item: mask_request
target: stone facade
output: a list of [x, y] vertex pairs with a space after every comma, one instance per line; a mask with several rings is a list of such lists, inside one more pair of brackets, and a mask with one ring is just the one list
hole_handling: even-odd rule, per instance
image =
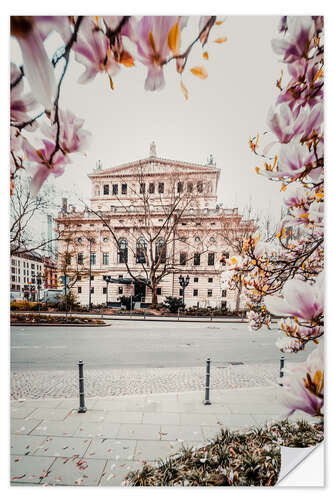
[[[66, 206], [56, 220], [59, 230], [63, 235], [59, 243], [58, 266], [62, 264], [61, 255], [68, 253], [66, 271], [58, 267], [58, 274], [77, 273], [72, 290], [82, 304], [89, 304], [89, 282], [91, 286], [91, 304], [116, 303], [121, 295], [135, 296], [135, 302], [152, 303], [152, 290], [144, 282], [151, 282], [156, 273], [165, 273], [156, 288], [158, 304], [167, 296], [182, 296], [179, 275], [189, 276], [190, 280], [185, 292], [185, 306], [219, 307], [224, 306], [231, 310], [235, 309], [236, 293], [221, 286], [221, 273], [226, 269], [220, 257], [235, 253], [226, 243], [223, 237], [228, 227], [240, 232], [252, 225], [252, 221], [244, 221], [236, 208], [226, 210], [217, 201], [220, 173], [211, 156], [206, 165], [158, 158], [153, 142], [150, 149], [150, 156], [142, 160], [106, 169], [99, 166], [89, 175], [91, 183], [91, 194], [90, 207], [79, 213], [73, 206], [69, 213]], [[111, 276], [112, 282], [107, 286], [104, 276]], [[156, 272], [152, 270], [159, 258], [161, 262]], [[89, 266], [89, 255], [91, 251], [91, 266]], [[91, 267], [91, 282], [89, 278], [89, 267]], [[164, 254], [160, 258], [161, 247]]]

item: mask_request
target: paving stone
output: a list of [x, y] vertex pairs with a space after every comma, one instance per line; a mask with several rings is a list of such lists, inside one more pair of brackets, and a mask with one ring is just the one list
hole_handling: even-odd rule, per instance
[[246, 427], [250, 427], [256, 425], [256, 420], [251, 416], [253, 415], [241, 414], [236, 414], [232, 415], [224, 415], [219, 418], [220, 423], [223, 428], [227, 428], [231, 430], [235, 430], [240, 429]]
[[54, 421], [44, 420], [36, 427], [31, 431], [30, 435], [38, 436], [71, 436], [75, 435], [75, 431], [79, 428], [79, 422], [67, 421], [68, 420], [62, 421]]
[[82, 438], [74, 437], [49, 437], [45, 439], [42, 447], [34, 452], [34, 456], [42, 456], [65, 457], [71, 457], [74, 455], [78, 455], [78, 457], [82, 457], [85, 453], [89, 445], [91, 440]]
[[200, 425], [161, 425], [161, 439], [164, 441], [183, 441], [187, 440], [196, 441], [203, 441], [203, 436]]
[[217, 424], [215, 425], [208, 425], [202, 426], [202, 430], [205, 440], [209, 441], [215, 438], [220, 432], [222, 427], [220, 427], [222, 426]]
[[141, 400], [132, 400], [129, 398], [125, 398], [102, 401], [97, 401], [95, 405], [95, 410], [116, 411], [120, 411], [131, 412], [129, 411], [139, 412], [143, 411], [146, 405], [145, 397]]
[[221, 414], [194, 413], [192, 414], [188, 413], [184, 413], [186, 414], [179, 414], [180, 420], [180, 424], [185, 425], [185, 424], [202, 425], [210, 425], [217, 424], [218, 421], [222, 418]]
[[135, 460], [144, 461], [157, 460], [161, 458], [165, 458], [171, 454], [177, 453], [181, 446], [181, 444], [172, 442], [164, 441], [153, 441], [143, 440], [137, 442], [134, 458]]
[[40, 408], [36, 408], [32, 414], [31, 413], [31, 418], [52, 421], [63, 421], [68, 414], [68, 411], [65, 409], [60, 409]]
[[12, 407], [10, 413], [12, 418], [20, 418], [24, 419], [28, 417], [35, 411], [35, 408], [30, 406], [24, 405], [17, 407]]
[[[69, 411], [78, 409], [80, 405], [79, 404], [79, 397], [75, 397], [77, 398], [71, 398], [64, 400], [63, 400], [58, 404], [57, 408], [64, 408], [68, 410]], [[90, 410], [95, 409], [95, 405], [98, 400], [96, 399], [85, 399], [85, 404], [88, 410]]]
[[47, 399], [36, 398], [36, 399], [13, 400], [12, 399], [11, 404], [15, 407], [26, 407], [26, 406], [34, 408], [57, 408], [60, 403], [63, 400], [53, 398]]
[[114, 439], [108, 439], [102, 438], [100, 439], [93, 439], [90, 444], [90, 445], [85, 454], [85, 457], [102, 458], [109, 458], [115, 460], [133, 460], [134, 450], [135, 452], [136, 441], [123, 439], [124, 440]]
[[235, 414], [258, 414], [263, 413], [261, 414], [281, 415], [286, 414], [286, 408], [281, 406], [274, 405], [266, 403], [262, 400], [260, 404], [248, 404], [244, 403], [244, 405], [239, 404], [235, 405], [229, 405], [230, 410], [232, 415]]
[[100, 481], [100, 486], [123, 486], [122, 482], [126, 476], [130, 471], [135, 471], [142, 468], [143, 463], [138, 461], [120, 461], [108, 460], [106, 466], [105, 470], [102, 477]]
[[96, 410], [89, 410], [85, 413], [78, 413], [77, 410], [73, 410], [66, 416], [66, 421], [77, 421], [81, 424], [82, 423], [93, 422], [100, 423], [104, 421], [105, 417], [105, 412], [100, 410], [96, 411]]
[[104, 422], [107, 423], [115, 423], [119, 422], [124, 423], [141, 423], [142, 421], [143, 416], [143, 412], [137, 412], [131, 411], [127, 412], [123, 411], [106, 411], [105, 413]]
[[81, 459], [78, 458], [72, 459], [57, 458], [51, 467], [48, 476], [41, 480], [41, 484], [46, 484], [54, 486], [60, 485], [67, 486], [97, 486], [104, 470], [106, 463], [106, 459], [93, 459], [89, 458]]
[[17, 434], [26, 435], [30, 433], [35, 427], [40, 424], [42, 420], [41, 419], [35, 420], [37, 419], [31, 419], [27, 420], [23, 419], [16, 419], [12, 418], [11, 421], [11, 434]]
[[10, 440], [10, 455], [32, 455], [36, 448], [42, 445], [46, 438], [42, 436], [34, 436], [28, 435], [30, 436], [20, 435], [11, 435]]
[[120, 423], [100, 423], [88, 422], [80, 425], [76, 430], [74, 436], [81, 437], [100, 438], [98, 437], [105, 438], [115, 438], [117, 435], [120, 427]]
[[142, 422], [145, 424], [180, 424], [180, 414], [176, 413], [162, 413], [164, 412], [155, 413], [145, 412], [144, 414], [143, 412], [143, 417]]
[[46, 474], [50, 467], [54, 461], [54, 457], [21, 456], [10, 456], [10, 479], [12, 484], [21, 483], [36, 484], [40, 483], [41, 477]]
[[117, 437], [119, 439], [141, 439], [160, 440], [160, 425], [152, 424], [121, 424], [119, 430]]

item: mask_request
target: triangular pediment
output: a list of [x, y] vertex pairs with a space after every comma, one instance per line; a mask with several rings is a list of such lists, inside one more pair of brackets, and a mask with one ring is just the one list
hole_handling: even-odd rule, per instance
[[215, 165], [210, 164], [206, 165], [180, 161], [154, 157], [149, 157], [144, 159], [131, 162], [106, 169], [97, 169], [90, 173], [89, 177], [94, 179], [99, 178], [99, 179], [108, 178], [113, 176], [138, 174], [141, 170], [144, 175], [153, 174], [171, 174], [176, 171], [190, 174], [192, 172], [195, 174], [201, 173], [199, 174], [215, 173], [219, 172]]

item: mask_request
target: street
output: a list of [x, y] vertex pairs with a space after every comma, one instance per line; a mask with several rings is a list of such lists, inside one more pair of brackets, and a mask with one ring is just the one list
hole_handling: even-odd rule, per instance
[[[203, 365], [207, 357], [211, 357], [214, 364], [233, 363], [255, 364], [260, 363], [278, 363], [280, 353], [275, 343], [280, 333], [275, 329], [270, 331], [265, 328], [256, 332], [249, 332], [247, 324], [210, 324], [186, 323], [113, 321], [110, 326], [96, 328], [92, 327], [11, 327], [11, 368], [16, 371], [25, 370], [63, 370], [72, 369], [80, 358], [92, 369], [137, 368], [195, 367]], [[286, 360], [301, 361], [305, 359], [309, 351], [294, 354], [285, 354]]]

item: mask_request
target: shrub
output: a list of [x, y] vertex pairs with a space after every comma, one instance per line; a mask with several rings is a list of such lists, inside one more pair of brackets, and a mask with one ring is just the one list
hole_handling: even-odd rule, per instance
[[167, 296], [169, 297], [166, 297], [164, 302], [163, 305], [167, 308], [168, 308], [171, 313], [177, 313], [179, 309], [180, 309], [183, 307], [183, 303], [182, 298], [175, 297], [171, 296]]
[[11, 303], [11, 310], [27, 311], [32, 310], [33, 310], [33, 307], [38, 303], [30, 302], [27, 300], [23, 300], [21, 301], [16, 301]]
[[72, 310], [78, 307], [78, 303], [76, 298], [72, 291], [68, 291], [67, 295], [63, 295], [61, 296], [57, 305], [57, 309], [60, 311], [67, 311]]
[[120, 303], [125, 306], [128, 311], [131, 309], [131, 302], [132, 304], [132, 309], [133, 311], [134, 303], [133, 299], [131, 299], [131, 296], [120, 296], [119, 299]]

